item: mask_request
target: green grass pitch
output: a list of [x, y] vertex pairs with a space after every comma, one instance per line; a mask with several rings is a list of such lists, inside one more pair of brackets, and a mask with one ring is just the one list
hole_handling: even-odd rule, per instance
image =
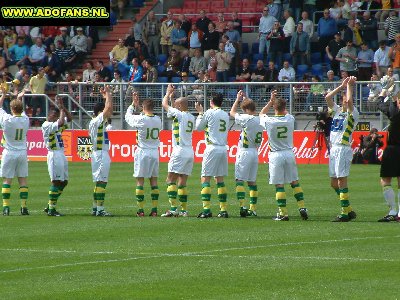
[[[106, 208], [116, 216], [109, 218], [90, 217], [93, 185], [89, 163], [70, 163], [70, 183], [59, 201], [58, 209], [67, 216], [59, 218], [49, 218], [41, 211], [46, 204], [49, 184], [46, 163], [30, 163], [29, 200], [30, 216], [20, 216], [16, 181], [12, 187], [11, 215], [7, 217], [0, 216], [0, 299], [393, 299], [397, 300], [400, 268], [399, 246], [400, 240], [400, 223], [378, 223], [377, 219], [387, 213], [379, 184], [379, 166], [353, 165], [349, 182], [350, 200], [358, 215], [358, 219], [350, 223], [330, 223], [331, 219], [339, 212], [339, 202], [330, 188], [326, 165], [300, 165], [299, 172], [310, 219], [301, 221], [290, 187], [286, 187], [290, 218], [290, 222], [276, 222], [270, 219], [276, 214], [274, 187], [268, 185], [267, 165], [260, 165], [258, 181], [259, 191], [258, 218], [239, 218], [234, 192], [233, 165], [230, 165], [230, 175], [227, 180], [230, 219], [215, 218], [200, 220], [195, 217], [201, 210], [199, 175], [201, 165], [196, 165], [189, 183], [189, 218], [148, 218], [150, 204], [147, 185], [146, 194], [146, 218], [135, 218], [133, 164], [113, 163], [106, 198]], [[168, 204], [165, 190], [166, 164], [161, 164], [159, 213], [167, 210]], [[216, 215], [218, 211], [215, 185], [213, 185], [212, 211]]]

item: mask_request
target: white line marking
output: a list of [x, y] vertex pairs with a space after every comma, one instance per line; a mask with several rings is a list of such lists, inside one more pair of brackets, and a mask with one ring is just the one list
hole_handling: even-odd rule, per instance
[[[340, 242], [363, 240], [372, 239], [399, 238], [400, 235], [392, 237], [370, 237], [350, 238], [330, 240], [326, 240], [303, 242], [294, 242], [274, 244], [266, 245], [217, 249], [205, 251], [191, 252], [172, 254], [166, 253], [158, 255], [139, 256], [119, 259], [101, 260], [84, 262], [70, 263], [63, 264], [42, 266], [36, 267], [20, 268], [0, 271], [0, 273], [7, 273], [42, 269], [46, 269], [77, 266], [84, 265], [108, 263], [121, 262], [144, 259], [168, 257], [225, 257], [229, 258], [234, 257], [254, 257], [251, 255], [247, 256], [241, 255], [237, 256], [204, 254], [208, 253], [251, 249], [298, 245]], [[345, 258], [327, 257], [314, 257], [290, 256], [285, 258], [302, 259], [336, 260], [365, 261], [379, 261], [398, 262], [397, 260], [393, 260], [382, 258], [355, 258], [349, 257]], [[134, 254], [127, 252], [109, 252], [105, 251], [100, 254]], [[19, 251], [31, 250], [35, 251], [35, 249], [0, 249], [4, 251], [10, 251], [14, 250]], [[276, 258], [282, 259], [282, 257], [272, 256], [267, 255], [257, 257]], [[65, 252], [67, 253], [81, 253], [80, 251], [70, 250], [64, 250], [72, 252]], [[55, 252], [50, 250], [43, 250], [42, 252], [46, 253]], [[96, 252], [88, 252], [91, 253], [96, 254]], [[40, 253], [40, 250], [36, 251]], [[143, 253], [142, 255], [147, 255]]]

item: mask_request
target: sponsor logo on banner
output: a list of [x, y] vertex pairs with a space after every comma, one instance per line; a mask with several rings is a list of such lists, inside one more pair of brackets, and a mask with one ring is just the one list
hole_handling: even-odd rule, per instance
[[90, 159], [91, 158], [92, 148], [92, 143], [90, 137], [86, 136], [82, 137], [83, 136], [78, 136], [77, 139], [77, 154], [79, 158], [85, 161]]

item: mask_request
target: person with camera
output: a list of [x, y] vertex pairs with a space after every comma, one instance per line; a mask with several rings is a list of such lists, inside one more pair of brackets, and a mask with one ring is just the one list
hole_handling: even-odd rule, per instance
[[[397, 177], [398, 187], [400, 187], [400, 99], [398, 93], [394, 93], [395, 85], [394, 80], [385, 76], [381, 79], [382, 91], [379, 97], [378, 109], [388, 117], [390, 122], [388, 127], [387, 146], [383, 152], [381, 166], [380, 170], [381, 184], [385, 201], [389, 207], [389, 211], [387, 215], [378, 220], [378, 222], [384, 222], [399, 221], [399, 208], [395, 202], [395, 194], [391, 184], [393, 178]], [[399, 205], [400, 203], [400, 189], [398, 195]]]
[[379, 134], [377, 129], [376, 128], [372, 128], [369, 135], [367, 136], [362, 136], [360, 137], [361, 141], [360, 142], [361, 152], [363, 160], [369, 164], [379, 164], [380, 162], [378, 158], [378, 149], [383, 146], [383, 144], [382, 140], [383, 136]]

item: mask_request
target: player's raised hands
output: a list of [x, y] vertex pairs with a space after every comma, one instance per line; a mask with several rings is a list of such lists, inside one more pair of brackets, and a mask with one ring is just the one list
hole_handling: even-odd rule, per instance
[[135, 107], [139, 107], [139, 95], [137, 91], [133, 91], [132, 94], [132, 105]]
[[245, 98], [245, 94], [244, 94], [243, 90], [239, 90], [237, 94], [237, 98], [235, 98], [239, 101], [244, 99]]
[[350, 77], [346, 77], [342, 82], [341, 87], [343, 88], [347, 87], [347, 85], [350, 79]]
[[203, 113], [203, 106], [198, 102], [195, 103], [195, 107], [196, 111], [200, 114]]
[[173, 95], [174, 91], [174, 86], [171, 84], [169, 84], [167, 88], [166, 95], [170, 97]]
[[271, 93], [270, 101], [273, 102], [275, 101], [278, 94], [278, 91], [277, 90], [273, 90]]
[[106, 96], [106, 95], [111, 94], [110, 86], [106, 85], [100, 89], [100, 92], [102, 95], [104, 99]]
[[348, 82], [349, 85], [354, 86], [356, 82], [357, 78], [354, 76], [350, 76]]

